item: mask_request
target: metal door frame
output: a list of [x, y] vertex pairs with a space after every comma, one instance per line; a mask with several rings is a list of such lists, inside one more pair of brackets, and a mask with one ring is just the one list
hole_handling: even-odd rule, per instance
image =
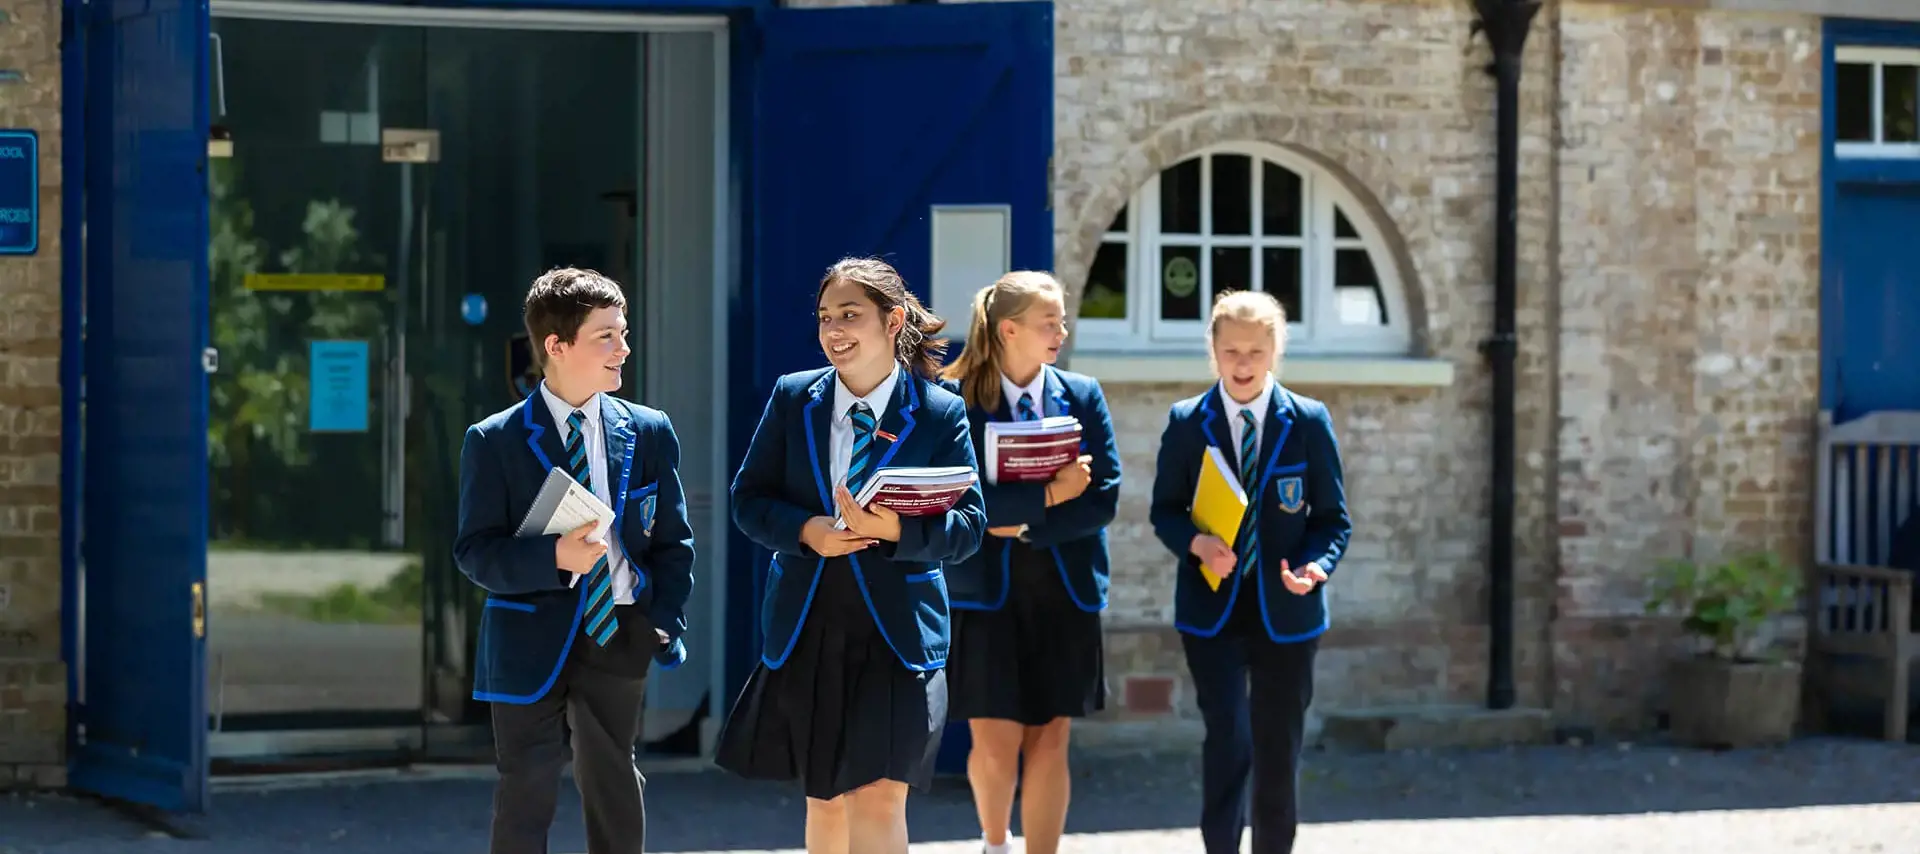
[[[730, 341], [732, 301], [738, 269], [732, 251], [738, 213], [731, 190], [733, 166], [731, 117], [733, 101], [731, 22], [726, 15], [403, 6], [306, 0], [210, 0], [211, 17], [321, 23], [545, 31], [633, 32], [639, 34], [703, 32], [713, 34], [715, 57], [713, 145], [729, 154], [713, 158], [713, 325], [708, 363], [714, 388], [726, 388], [731, 355]], [[277, 754], [394, 749], [410, 753], [423, 749], [429, 728], [435, 731], [434, 742], [488, 743], [485, 725], [425, 725], [417, 727], [209, 733], [208, 756], [225, 759]], [[724, 715], [731, 694], [727, 689], [727, 584], [719, 583], [708, 615], [699, 616], [712, 626], [710, 648], [700, 651], [709, 668], [710, 722]], [[727, 442], [715, 442], [711, 462], [716, 483], [714, 517], [719, 528], [731, 528]], [[716, 569], [705, 574], [715, 582], [726, 579], [728, 535], [699, 543], [700, 565]], [[714, 394], [712, 418], [716, 428], [728, 424], [728, 394]], [[711, 738], [702, 738], [703, 753], [712, 751]]]

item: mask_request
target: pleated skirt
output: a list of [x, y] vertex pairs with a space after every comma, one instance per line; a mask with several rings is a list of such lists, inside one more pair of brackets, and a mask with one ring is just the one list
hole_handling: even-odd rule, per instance
[[[995, 611], [956, 610], [947, 678], [952, 697], [950, 713], [954, 720], [991, 719], [1015, 721], [1028, 726], [1042, 726], [1058, 718], [1085, 718], [1106, 707], [1103, 636], [1099, 612], [1082, 611], [1071, 598], [1051, 553], [1015, 542], [1011, 544], [1009, 592], [1004, 606]], [[997, 564], [1002, 543], [995, 541], [987, 559]]]
[[799, 781], [807, 797], [829, 800], [880, 780], [898, 781], [924, 791], [931, 786], [941, 735], [949, 713], [945, 671], [914, 672], [905, 667], [882, 637], [845, 559], [829, 562], [793, 650], [778, 669], [759, 664], [730, 711], [716, 753], [716, 764], [747, 779]]

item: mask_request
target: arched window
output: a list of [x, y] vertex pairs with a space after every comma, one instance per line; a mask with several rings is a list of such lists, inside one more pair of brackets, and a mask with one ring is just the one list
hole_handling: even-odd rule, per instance
[[1215, 294], [1225, 290], [1263, 290], [1276, 296], [1289, 312], [1289, 353], [1406, 355], [1412, 340], [1405, 301], [1382, 230], [1337, 180], [1309, 160], [1271, 145], [1232, 144], [1206, 148], [1168, 168], [1142, 186], [1109, 227], [1091, 267], [1076, 327], [1083, 349], [1093, 351], [1194, 350], [1203, 339], [1205, 318]]

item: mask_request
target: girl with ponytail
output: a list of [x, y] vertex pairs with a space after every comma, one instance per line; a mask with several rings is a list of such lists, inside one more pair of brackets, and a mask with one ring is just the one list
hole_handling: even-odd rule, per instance
[[826, 271], [816, 295], [817, 338], [831, 366], [779, 378], [731, 488], [734, 522], [748, 537], [776, 554], [765, 581], [762, 661], [739, 696], [722, 732], [716, 763], [747, 778], [798, 781], [807, 799], [806, 844], [809, 854], [907, 854], [906, 799], [910, 788], [928, 789], [947, 716], [946, 660], [950, 642], [949, 599], [943, 570], [977, 551], [986, 526], [980, 491], [975, 486], [944, 514], [906, 518], [878, 505], [862, 508], [852, 498], [880, 467], [975, 466], [963, 401], [933, 380], [947, 342], [934, 338], [945, 323], [922, 307], [893, 267], [876, 259], [845, 259]]
[[1101, 387], [1095, 379], [1052, 367], [1067, 336], [1062, 285], [1047, 273], [1016, 270], [977, 293], [964, 350], [941, 376], [968, 402], [972, 455], [982, 460], [985, 423], [1072, 415], [1082, 424], [1082, 455], [1043, 483], [982, 483], [988, 530], [979, 553], [948, 571], [954, 610], [954, 649], [948, 668], [951, 718], [969, 720], [972, 741], [968, 770], [987, 854], [1010, 852], [1008, 836], [1016, 787], [1020, 793], [1025, 850], [1031, 854], [1056, 854], [1070, 800], [1067, 749], [1070, 720], [1100, 711], [1105, 703], [1101, 612], [1106, 606], [1109, 569], [1105, 530], [1115, 515], [1121, 477], [1111, 418]]

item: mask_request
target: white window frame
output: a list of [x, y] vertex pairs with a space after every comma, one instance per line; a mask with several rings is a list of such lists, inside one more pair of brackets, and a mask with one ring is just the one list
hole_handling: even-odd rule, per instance
[[1836, 47], [1834, 60], [1835, 88], [1837, 96], [1838, 68], [1842, 65], [1865, 65], [1871, 67], [1871, 109], [1873, 141], [1834, 141], [1834, 153], [1837, 158], [1868, 159], [1920, 159], [1920, 142], [1884, 142], [1885, 109], [1883, 91], [1885, 66], [1920, 66], [1920, 48]]
[[[1382, 227], [1340, 181], [1306, 158], [1276, 146], [1258, 143], [1229, 143], [1196, 150], [1175, 163], [1202, 157], [1201, 234], [1163, 235], [1160, 231], [1160, 175], [1152, 177], [1129, 199], [1127, 229], [1103, 234], [1102, 243], [1124, 244], [1127, 249], [1126, 320], [1078, 318], [1074, 327], [1077, 352], [1192, 353], [1204, 348], [1204, 317], [1212, 295], [1203, 291], [1202, 320], [1168, 321], [1160, 319], [1159, 257], [1162, 245], [1199, 246], [1202, 285], [1210, 280], [1211, 250], [1216, 247], [1252, 247], [1252, 277], [1257, 288], [1264, 273], [1259, 249], [1270, 247], [1302, 248], [1304, 261], [1301, 284], [1301, 317], [1289, 318], [1289, 355], [1409, 355], [1413, 339], [1403, 287]], [[1300, 176], [1306, 201], [1302, 236], [1212, 235], [1210, 155], [1243, 155], [1253, 159], [1251, 204], [1254, 230], [1260, 229], [1264, 160]], [[1363, 326], [1338, 323], [1337, 297], [1331, 283], [1338, 249], [1366, 249], [1378, 279], [1388, 314], [1388, 324]], [[1343, 211], [1358, 237], [1335, 236], [1335, 210]]]

